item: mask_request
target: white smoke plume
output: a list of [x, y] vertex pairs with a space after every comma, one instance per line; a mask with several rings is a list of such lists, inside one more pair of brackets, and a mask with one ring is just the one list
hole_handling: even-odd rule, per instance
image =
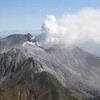
[[55, 16], [51, 15], [49, 16], [47, 16], [47, 18], [44, 23], [43, 23], [41, 27], [42, 29], [42, 34], [45, 40], [45, 42], [49, 42], [47, 43], [52, 42], [60, 42], [58, 41], [62, 38], [62, 34], [63, 36], [65, 32], [65, 28], [58, 24], [56, 19]]
[[46, 42], [51, 43], [49, 42], [54, 43], [60, 41], [58, 42], [63, 42], [71, 44], [83, 43], [87, 41], [92, 40], [96, 42], [100, 43], [100, 10], [94, 9], [84, 9], [75, 13], [69, 14], [64, 15], [61, 20], [56, 20], [55, 16], [52, 15], [48, 16], [47, 17], [47, 18], [43, 24], [41, 28], [42, 28], [42, 34], [45, 41]]
[[35, 43], [27, 41], [28, 42], [24, 42], [22, 46], [31, 45], [31, 46], [35, 46]]

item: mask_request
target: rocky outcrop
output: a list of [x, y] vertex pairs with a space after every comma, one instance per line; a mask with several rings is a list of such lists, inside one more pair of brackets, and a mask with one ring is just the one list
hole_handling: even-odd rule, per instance
[[[95, 100], [95, 98], [99, 98], [100, 94], [100, 75], [99, 71], [100, 67], [100, 58], [85, 51], [79, 48], [74, 46], [70, 46], [62, 44], [57, 44], [45, 49], [45, 48], [38, 46], [37, 46], [31, 42], [27, 42], [31, 37], [30, 33], [26, 35], [12, 35], [5, 38], [7, 39], [0, 39], [1, 42], [2, 40], [4, 44], [0, 45], [0, 50], [4, 50], [6, 52], [1, 52], [0, 57], [0, 100], [34, 100], [32, 99], [39, 100], [79, 100], [81, 99], [86, 100], [91, 99]], [[23, 42], [25, 42], [24, 45], [23, 44], [22, 46]], [[6, 42], [3, 41], [5, 40]], [[3, 49], [5, 48], [6, 50]]]
[[[6, 80], [3, 80], [0, 84], [0, 100], [68, 100], [78, 100], [82, 97], [73, 92], [66, 88], [66, 90], [61, 84], [54, 76], [47, 72], [43, 71], [43, 64], [40, 64], [42, 63], [38, 61], [33, 58], [27, 58], [25, 57], [23, 52], [20, 51], [22, 50], [15, 49], [17, 50], [13, 49], [12, 50], [8, 52], [1, 55], [0, 54], [1, 59], [0, 59], [2, 67], [0, 65], [0, 68], [4, 68], [6, 69], [2, 70], [1, 69], [2, 73], [0, 76], [1, 76]], [[4, 62], [5, 60], [5, 63], [2, 62]], [[24, 56], [24, 60], [23, 58]], [[2, 58], [2, 61], [1, 60]], [[8, 69], [10, 70], [7, 70]]]
[[25, 35], [17, 34], [10, 35], [4, 38], [0, 39], [0, 50], [1, 54], [2, 52], [6, 52], [10, 50], [12, 48], [19, 48], [24, 42], [29, 41], [32, 37], [33, 36], [29, 33]]

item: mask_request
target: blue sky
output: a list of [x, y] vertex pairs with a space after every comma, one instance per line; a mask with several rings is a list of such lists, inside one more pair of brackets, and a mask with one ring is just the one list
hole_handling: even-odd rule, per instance
[[99, 9], [100, 7], [100, 0], [0, 0], [0, 30], [31, 30], [40, 29], [42, 23], [45, 19], [47, 15], [55, 15], [59, 20], [64, 14], [68, 13], [72, 13], [80, 10], [84, 8], [94, 8]]

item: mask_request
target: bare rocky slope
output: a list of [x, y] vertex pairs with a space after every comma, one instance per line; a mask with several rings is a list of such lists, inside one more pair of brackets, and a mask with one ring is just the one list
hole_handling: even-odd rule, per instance
[[[5, 41], [10, 41], [8, 45], [7, 42], [6, 43], [0, 46], [1, 53], [0, 56], [0, 100], [52, 100], [98, 100], [99, 96], [100, 96], [99, 91], [100, 93], [100, 75], [99, 71], [100, 67], [100, 58], [85, 51], [77, 47], [73, 46], [69, 46], [62, 44], [53, 45], [53, 46], [47, 49], [39, 47], [31, 43], [24, 43], [27, 41], [30, 41], [31, 37], [32, 36], [30, 34], [26, 35], [12, 35], [7, 37], [2, 40], [0, 40], [0, 44], [2, 44], [2, 41], [7, 40]], [[2, 52], [3, 49], [6, 48], [5, 52]], [[26, 39], [22, 41], [21, 39], [24, 38]], [[14, 46], [18, 44], [17, 48]], [[8, 47], [7, 46], [9, 45], [9, 49], [7, 49]], [[19, 42], [16, 41], [18, 40]]]

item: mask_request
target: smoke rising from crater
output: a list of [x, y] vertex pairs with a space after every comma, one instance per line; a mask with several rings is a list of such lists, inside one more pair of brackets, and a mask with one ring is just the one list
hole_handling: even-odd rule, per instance
[[58, 24], [57, 20], [56, 20], [55, 16], [51, 15], [49, 17], [48, 15], [45, 21], [42, 25], [41, 27], [42, 29], [42, 34], [46, 42], [58, 42], [61, 38], [62, 40], [62, 36], [65, 34], [66, 30], [65, 27], [61, 26], [63, 25]]
[[62, 19], [58, 20], [56, 20], [55, 16], [52, 15], [48, 16], [47, 17], [45, 21], [44, 22], [41, 27], [42, 29], [42, 34], [45, 41], [46, 42], [50, 43], [61, 42], [72, 44], [82, 43], [86, 42], [90, 40], [92, 40], [98, 43], [100, 43], [100, 10], [95, 9], [91, 9], [90, 8], [86, 9], [82, 9], [82, 10], [71, 14], [67, 14], [62, 17]]

